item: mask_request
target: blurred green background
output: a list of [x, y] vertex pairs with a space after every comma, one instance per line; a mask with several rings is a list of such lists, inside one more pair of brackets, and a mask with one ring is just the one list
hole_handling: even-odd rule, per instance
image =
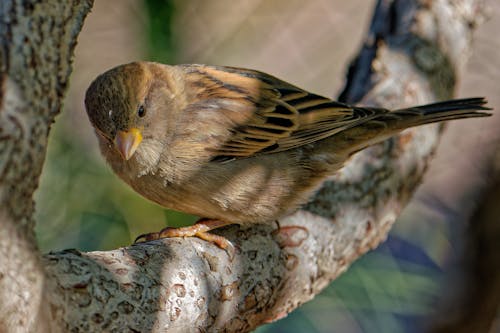
[[[191, 224], [197, 218], [164, 209], [138, 196], [115, 176], [101, 158], [83, 107], [83, 95], [86, 88], [97, 74], [118, 64], [139, 59], [171, 63], [204, 63], [239, 66], [264, 70], [317, 93], [334, 97], [342, 86], [345, 68], [361, 43], [363, 34], [368, 25], [374, 1], [295, 1], [288, 0], [266, 1], [253, 0], [236, 2], [228, 0], [204, 1], [115, 0], [111, 1], [97, 0], [93, 11], [87, 19], [76, 51], [74, 72], [64, 111], [57, 119], [50, 136], [49, 149], [37, 198], [37, 234], [40, 247], [45, 251], [75, 248], [86, 251], [111, 249], [130, 244], [138, 234], [158, 230], [167, 225], [177, 226]], [[391, 233], [388, 241], [356, 262], [351, 268], [313, 300], [296, 310], [285, 319], [259, 328], [259, 332], [420, 332], [425, 319], [435, 308], [442, 289], [443, 271], [451, 267], [459, 249], [454, 246], [453, 240], [459, 232], [451, 225], [448, 218], [461, 204], [459, 173], [447, 167], [451, 158], [457, 169], [475, 172], [477, 165], [462, 157], [462, 144], [472, 147], [488, 137], [488, 131], [476, 123], [465, 141], [460, 134], [469, 124], [457, 124], [440, 149], [444, 157], [433, 166], [422, 187]], [[460, 88], [469, 95], [489, 95], [482, 90], [475, 94], [477, 79], [473, 75], [469, 83]], [[470, 72], [485, 71], [480, 62], [472, 59]], [[479, 53], [491, 51], [480, 38]], [[480, 79], [493, 81], [499, 76], [497, 71]], [[498, 21], [481, 29], [495, 29]]]

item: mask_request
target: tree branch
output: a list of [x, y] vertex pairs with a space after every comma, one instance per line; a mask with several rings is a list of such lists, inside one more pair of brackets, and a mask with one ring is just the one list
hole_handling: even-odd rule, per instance
[[92, 4], [92, 0], [80, 1], [13, 1], [0, 1], [0, 258], [0, 332], [11, 332], [44, 331], [50, 316], [42, 300], [43, 295], [44, 273], [39, 254], [35, 245], [33, 214], [34, 208], [33, 193], [37, 187], [46, 151], [47, 135], [56, 115], [60, 112], [62, 100], [70, 76], [73, 51], [82, 23]]
[[[246, 228], [232, 226], [220, 231], [236, 245], [237, 251], [232, 259], [223, 251], [211, 244], [195, 238], [161, 240], [105, 252], [80, 253], [76, 250], [47, 254], [42, 261], [46, 274], [43, 298], [52, 330], [79, 331], [187, 331], [195, 327], [202, 331], [248, 331], [266, 322], [281, 318], [301, 304], [311, 299], [350, 265], [357, 258], [383, 241], [399, 213], [419, 183], [437, 144], [441, 130], [439, 126], [433, 125], [406, 131], [401, 135], [355, 155], [343, 169], [331, 179], [303, 209], [273, 225], [263, 225]], [[401, 107], [450, 97], [463, 68], [470, 46], [472, 28], [479, 11], [477, 1], [379, 1], [370, 31], [360, 55], [350, 68], [348, 82], [341, 99], [388, 107]], [[23, 53], [23, 62], [16, 67], [13, 59], [3, 74], [3, 98], [0, 116], [6, 117], [6, 110], [16, 110], [15, 115], [23, 118], [30, 128], [36, 128], [41, 132], [24, 131], [25, 144], [10, 138], [22, 126], [0, 124], [2, 137], [8, 134], [7, 147], [20, 153], [12, 154], [2, 149], [0, 162], [13, 164], [21, 156], [29, 156], [29, 172], [13, 172], [13, 176], [1, 180], [2, 208], [6, 203], [7, 221], [29, 221], [32, 213], [31, 196], [37, 183], [49, 126], [59, 109], [61, 97], [65, 89], [74, 40], [91, 2], [76, 2], [57, 8], [67, 15], [57, 19], [62, 28], [59, 34], [47, 33], [54, 44], [47, 43], [47, 48], [64, 49], [56, 63], [42, 72], [33, 69], [45, 64], [37, 39], [27, 41], [36, 57]], [[10, 10], [21, 6], [17, 2], [0, 8], [2, 19], [2, 41], [11, 34], [11, 41], [4, 44], [3, 59], [12, 59], [16, 53], [15, 42], [24, 43], [18, 36], [27, 36], [11, 29], [5, 33], [4, 26], [16, 27], [24, 18], [19, 17], [14, 25], [10, 20], [17, 15], [36, 18], [36, 10], [30, 13]], [[6, 105], [7, 97], [20, 92], [25, 96], [17, 99], [24, 113]], [[0, 234], [0, 243], [12, 244], [8, 233]], [[5, 267], [0, 266], [0, 291], [5, 287], [2, 277]], [[23, 184], [12, 190], [15, 180]], [[0, 247], [0, 255], [7, 253], [7, 248]], [[39, 83], [30, 87], [32, 81]]]

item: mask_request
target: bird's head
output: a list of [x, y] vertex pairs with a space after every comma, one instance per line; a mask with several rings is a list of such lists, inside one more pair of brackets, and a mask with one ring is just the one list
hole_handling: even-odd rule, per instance
[[[143, 139], [154, 136], [154, 130], [160, 126], [154, 123], [162, 118], [155, 114], [159, 113], [158, 106], [159, 102], [155, 92], [155, 76], [149, 63], [136, 62], [116, 67], [102, 74], [95, 79], [87, 90], [85, 98], [85, 104], [88, 116], [98, 135], [116, 149], [124, 160], [129, 160], [140, 146]], [[168, 101], [162, 104], [168, 108]]]

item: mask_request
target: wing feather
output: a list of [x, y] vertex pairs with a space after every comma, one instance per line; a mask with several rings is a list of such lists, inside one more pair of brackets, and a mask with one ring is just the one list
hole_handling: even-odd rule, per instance
[[236, 158], [248, 157], [256, 154], [268, 154], [292, 149], [321, 140], [373, 118], [388, 111], [384, 109], [352, 107], [321, 96], [309, 93], [301, 89], [262, 72], [237, 68], [196, 65], [187, 65], [186, 70], [189, 74], [194, 85], [198, 86], [197, 99], [220, 106], [219, 111], [225, 114], [227, 118], [231, 120], [234, 126], [228, 139], [215, 149], [217, 155], [216, 160], [225, 160]]

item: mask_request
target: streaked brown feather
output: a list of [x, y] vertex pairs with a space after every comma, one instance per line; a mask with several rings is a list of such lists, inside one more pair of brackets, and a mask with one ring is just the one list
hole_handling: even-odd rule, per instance
[[[184, 69], [188, 75], [188, 80], [195, 89], [197, 106], [202, 109], [204, 104], [217, 106], [217, 111], [229, 121], [231, 135], [218, 147], [212, 150], [215, 156], [212, 160], [223, 160], [250, 157], [254, 155], [281, 152], [316, 142], [357, 126], [361, 126], [373, 129], [378, 128], [372, 136], [387, 129], [393, 131], [437, 121], [486, 115], [473, 110], [485, 110], [483, 98], [450, 101], [394, 111], [381, 108], [355, 107], [334, 101], [328, 98], [310, 93], [263, 72], [239, 68], [198, 65], [184, 65]], [[362, 136], [356, 140], [364, 141]]]
[[[362, 119], [373, 116], [378, 113], [388, 111], [381, 109], [366, 109], [354, 108], [321, 96], [310, 93], [265, 73], [229, 67], [220, 67], [191, 65], [185, 68], [191, 77], [192, 82], [202, 82], [197, 93], [197, 100], [204, 100], [208, 103], [218, 103], [225, 106], [220, 108], [220, 112], [232, 120], [235, 125], [231, 130], [232, 136], [215, 151], [218, 157], [222, 156], [226, 158], [237, 157], [248, 157], [256, 154], [277, 152], [295, 148], [323, 139], [357, 124]], [[225, 104], [213, 100], [218, 98], [225, 99]], [[227, 103], [229, 98], [235, 103]], [[234, 111], [239, 111], [237, 116]]]

